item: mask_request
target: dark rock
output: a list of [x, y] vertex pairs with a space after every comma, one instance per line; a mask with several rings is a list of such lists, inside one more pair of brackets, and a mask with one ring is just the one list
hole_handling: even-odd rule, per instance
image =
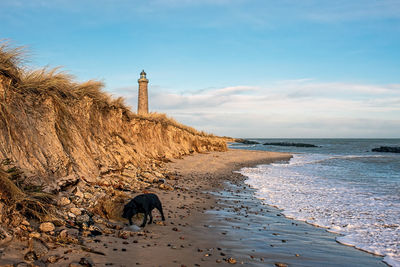
[[312, 144], [302, 143], [297, 143], [281, 142], [269, 142], [262, 144], [264, 145], [281, 146], [285, 146], [302, 147], [319, 147], [317, 146]]
[[81, 228], [86, 229], [92, 224], [91, 217], [87, 214], [83, 214], [81, 215], [77, 215], [75, 221], [76, 225]]
[[90, 232], [92, 237], [95, 236], [103, 235], [102, 234], [102, 232], [96, 229], [91, 231]]
[[131, 235], [132, 232], [128, 231], [119, 231], [118, 236], [119, 238], [124, 239], [128, 239]]
[[24, 256], [24, 258], [25, 260], [30, 262], [33, 261], [37, 260], [39, 258], [36, 255], [33, 251], [31, 251], [27, 252]]
[[92, 267], [93, 265], [89, 260], [85, 258], [81, 258], [79, 262], [80, 265], [88, 267]]
[[261, 144], [258, 142], [244, 139], [235, 139], [236, 144], [237, 143], [248, 144]]
[[50, 263], [54, 264], [55, 263], [59, 260], [60, 257], [53, 255], [51, 257], [50, 255], [47, 259], [47, 262]]
[[394, 153], [400, 153], [400, 147], [396, 147], [380, 146], [382, 147], [372, 149], [372, 152], [377, 152]]

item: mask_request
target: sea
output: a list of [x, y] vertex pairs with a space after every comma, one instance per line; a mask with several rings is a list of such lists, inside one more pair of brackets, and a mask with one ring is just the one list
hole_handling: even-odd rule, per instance
[[[290, 161], [276, 162], [272, 164], [240, 169], [240, 173], [247, 177], [246, 183], [256, 190], [256, 197], [261, 199], [263, 203], [279, 208], [286, 217], [296, 220], [300, 220], [338, 234], [336, 241], [345, 245], [353, 246], [358, 249], [384, 257], [384, 261], [391, 266], [400, 266], [400, 154], [371, 152], [373, 148], [384, 146], [400, 146], [400, 139], [247, 139], [259, 142], [261, 144], [249, 145], [234, 143], [230, 144], [230, 148], [286, 152], [292, 153], [293, 157]], [[268, 145], [262, 145], [268, 142], [281, 142], [314, 144], [318, 147], [288, 147]]]

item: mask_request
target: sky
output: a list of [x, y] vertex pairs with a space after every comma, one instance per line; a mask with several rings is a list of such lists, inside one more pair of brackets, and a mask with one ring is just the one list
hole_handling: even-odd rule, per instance
[[105, 90], [116, 97], [123, 96], [134, 111], [137, 107], [137, 80], [142, 69], [146, 70], [149, 81], [149, 104], [151, 112], [162, 112], [189, 126], [219, 135], [250, 138], [260, 137], [271, 138], [400, 138], [400, 0], [162, 0], [0, 0], [0, 39], [9, 40], [13, 46], [26, 46], [29, 53], [28, 65], [32, 68], [61, 66], [63, 70], [73, 74], [77, 81], [100, 80], [105, 83]]

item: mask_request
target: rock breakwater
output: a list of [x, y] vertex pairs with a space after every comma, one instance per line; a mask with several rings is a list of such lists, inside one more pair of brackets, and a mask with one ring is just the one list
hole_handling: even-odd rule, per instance
[[400, 153], [400, 147], [396, 147], [380, 146], [382, 147], [372, 149], [372, 152], [377, 152], [394, 153]]

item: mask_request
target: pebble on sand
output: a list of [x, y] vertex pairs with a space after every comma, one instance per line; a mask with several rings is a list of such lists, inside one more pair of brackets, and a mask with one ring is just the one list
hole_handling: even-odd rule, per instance
[[65, 206], [71, 203], [70, 199], [66, 197], [62, 197], [59, 201], [58, 204], [61, 206]]
[[49, 263], [53, 263], [57, 262], [59, 258], [57, 256], [53, 255], [51, 257], [50, 255], [47, 259], [48, 264]]
[[33, 232], [29, 234], [29, 237], [36, 238], [40, 238], [41, 236], [41, 234], [37, 232]]
[[82, 212], [81, 211], [79, 208], [72, 208], [71, 207], [70, 212], [77, 216], [81, 215]]
[[40, 224], [40, 225], [39, 229], [43, 232], [50, 232], [55, 230], [55, 227], [53, 223], [49, 222], [47, 222]]
[[237, 263], [236, 259], [235, 259], [231, 257], [230, 257], [226, 259], [226, 263], [227, 262], [231, 264], [236, 264]]

